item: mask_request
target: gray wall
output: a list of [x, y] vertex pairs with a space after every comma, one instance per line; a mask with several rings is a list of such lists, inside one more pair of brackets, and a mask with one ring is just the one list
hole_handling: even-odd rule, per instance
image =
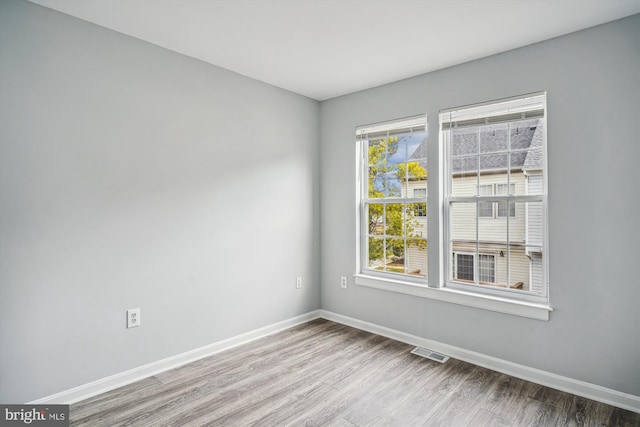
[[[640, 325], [638, 263], [640, 228], [637, 220], [640, 209], [638, 164], [640, 160], [640, 14], [628, 18], [487, 58], [321, 103], [321, 257], [322, 307], [327, 310], [521, 364], [640, 396]], [[358, 286], [340, 289], [339, 277], [355, 272], [355, 164], [354, 131], [356, 126], [427, 112], [429, 124], [429, 192], [432, 207], [429, 211], [430, 278], [438, 282], [438, 225], [440, 221], [437, 204], [438, 152], [437, 113], [441, 109], [542, 90], [548, 90], [550, 297], [554, 310], [548, 323]], [[442, 40], [425, 40], [428, 45]]]
[[[211, 343], [319, 308], [319, 103], [21, 0], [0, 2], [0, 403], [29, 401]], [[125, 310], [136, 306], [142, 309], [142, 327], [125, 330]], [[295, 290], [295, 276], [303, 276], [303, 289]]]

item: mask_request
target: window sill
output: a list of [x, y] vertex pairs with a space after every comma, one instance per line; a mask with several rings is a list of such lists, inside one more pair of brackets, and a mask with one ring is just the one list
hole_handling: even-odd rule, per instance
[[405, 294], [435, 300], [514, 315], [538, 320], [549, 321], [549, 312], [553, 310], [549, 305], [519, 301], [493, 296], [478, 294], [459, 290], [444, 288], [434, 288], [403, 281], [369, 276], [361, 274], [354, 275], [356, 285]]

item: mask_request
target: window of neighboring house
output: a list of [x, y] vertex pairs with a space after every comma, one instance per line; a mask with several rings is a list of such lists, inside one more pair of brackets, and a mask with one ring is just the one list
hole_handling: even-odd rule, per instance
[[360, 235], [359, 243], [360, 273], [370, 276], [394, 278], [427, 284], [427, 206], [426, 199], [427, 175], [426, 152], [426, 115], [360, 127], [355, 131], [362, 157], [359, 168], [359, 209]]
[[[414, 215], [418, 217], [427, 217], [426, 207], [426, 203], [415, 203]], [[426, 188], [417, 188], [413, 190], [413, 197], [416, 199], [424, 199], [426, 202], [427, 195]]]
[[478, 259], [478, 268], [476, 273], [475, 267], [476, 263], [475, 261], [476, 257], [474, 253], [453, 253], [453, 276], [455, 279], [472, 282], [476, 282], [476, 276], [479, 282], [491, 284], [495, 282], [495, 256], [483, 254], [479, 254]]
[[[478, 216], [482, 218], [493, 218], [494, 216], [493, 203], [489, 202], [478, 202]], [[480, 185], [479, 188], [479, 195], [493, 195], [493, 185]]]
[[[545, 121], [546, 97], [543, 93], [518, 98], [459, 108], [441, 112], [440, 116], [442, 148], [444, 152], [442, 170], [444, 181], [444, 238], [445, 252], [455, 256], [444, 258], [445, 287], [533, 302], [548, 302], [547, 279], [546, 196], [546, 140]], [[486, 221], [481, 218], [500, 218], [502, 221]]]
[[[502, 218], [506, 217], [507, 209], [507, 201], [493, 202], [482, 202], [478, 202], [478, 216], [481, 218]], [[499, 195], [515, 194], [515, 184], [491, 184], [487, 185], [483, 185], [479, 186], [479, 195], [484, 196], [490, 196], [494, 194]], [[510, 217], [515, 217], [516, 215], [515, 204], [511, 204], [508, 208]]]
[[454, 265], [453, 269], [455, 278], [461, 280], [470, 281], [474, 281], [474, 254], [458, 253], [454, 253]]
[[[503, 218], [507, 216], [507, 211], [509, 212], [509, 216], [513, 218], [516, 216], [516, 206], [514, 203], [510, 203], [507, 208], [508, 201], [499, 201], [497, 209], [497, 218]], [[515, 184], [496, 184], [496, 190], [495, 194], [500, 195], [515, 194]]]
[[478, 278], [480, 282], [487, 283], [495, 283], [495, 256], [483, 254], [479, 254]]

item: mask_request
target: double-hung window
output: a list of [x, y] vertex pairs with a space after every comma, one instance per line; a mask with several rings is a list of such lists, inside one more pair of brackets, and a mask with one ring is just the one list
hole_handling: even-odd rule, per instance
[[546, 192], [546, 138], [545, 123], [546, 95], [542, 93], [491, 103], [441, 111], [440, 120], [443, 155], [442, 173], [444, 184], [444, 251], [445, 287], [476, 293], [493, 295], [525, 301], [546, 303], [548, 299], [547, 283]]
[[400, 280], [427, 284], [427, 206], [426, 115], [360, 127], [356, 131], [361, 160], [359, 170], [360, 272], [368, 276]]

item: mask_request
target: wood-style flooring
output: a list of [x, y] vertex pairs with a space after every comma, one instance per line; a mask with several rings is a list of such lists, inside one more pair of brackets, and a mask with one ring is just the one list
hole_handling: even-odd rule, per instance
[[72, 405], [70, 409], [71, 426], [342, 426], [573, 426], [640, 426], [640, 415], [519, 379], [454, 359], [442, 364], [410, 354], [413, 346], [326, 320], [318, 319], [120, 388]]

